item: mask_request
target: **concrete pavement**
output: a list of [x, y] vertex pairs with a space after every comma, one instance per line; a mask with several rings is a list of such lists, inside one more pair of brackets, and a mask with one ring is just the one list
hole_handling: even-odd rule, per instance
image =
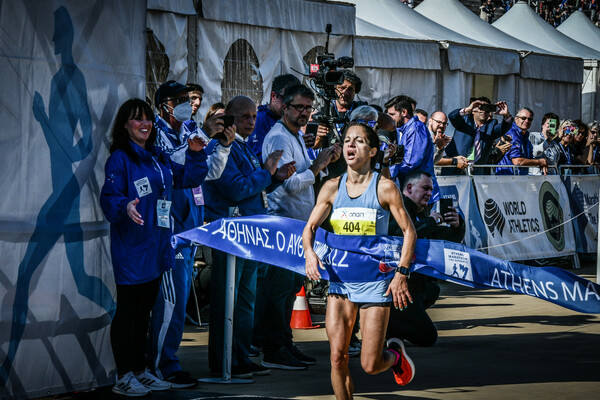
[[[477, 290], [443, 282], [441, 299], [429, 311], [439, 331], [439, 340], [433, 348], [423, 348], [407, 345], [407, 351], [415, 363], [416, 375], [413, 381], [405, 387], [396, 386], [391, 371], [371, 377], [361, 370], [359, 358], [352, 358], [350, 363], [355, 385], [355, 399], [371, 399], [386, 400], [394, 398], [455, 400], [470, 399], [500, 400], [515, 399], [600, 399], [600, 315], [581, 314], [538, 299], [501, 290]], [[255, 377], [255, 383], [246, 385], [200, 384], [192, 390], [175, 390], [151, 394], [152, 399], [220, 399], [257, 398], [286, 399], [333, 399], [329, 379], [329, 349], [324, 328], [309, 330], [294, 330], [295, 341], [304, 352], [318, 358], [317, 364], [304, 371], [287, 371], [273, 370], [269, 376]], [[183, 367], [197, 377], [208, 377], [207, 356], [208, 328], [188, 327], [179, 353]], [[104, 387], [91, 393], [75, 396], [85, 400], [110, 399], [123, 399]], [[586, 278], [595, 281], [595, 266], [576, 271]], [[313, 315], [313, 323], [324, 325], [324, 315]]]

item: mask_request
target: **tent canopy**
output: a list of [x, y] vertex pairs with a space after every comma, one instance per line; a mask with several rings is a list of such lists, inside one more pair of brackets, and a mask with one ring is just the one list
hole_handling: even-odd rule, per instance
[[540, 17], [523, 1], [519, 1], [504, 15], [492, 25], [505, 33], [527, 42], [551, 52], [572, 57], [578, 57], [584, 59], [600, 60], [600, 52], [586, 46], [566, 36], [555, 29]]
[[588, 47], [600, 52], [600, 29], [595, 26], [587, 16], [580, 11], [575, 11], [572, 15], [557, 28], [558, 31], [572, 39], [583, 44]]
[[[455, 32], [437, 23], [414, 11], [399, 0], [351, 0], [356, 6], [356, 16], [360, 19], [374, 25], [387, 30], [400, 33], [405, 38], [444, 42], [448, 49], [449, 66], [450, 70], [461, 70], [465, 72], [482, 74], [499, 75], [515, 74], [519, 72], [519, 60], [518, 55], [515, 51], [493, 48], [489, 48], [488, 45]], [[383, 14], [387, 18], [380, 18]], [[411, 56], [415, 54], [411, 52]]]

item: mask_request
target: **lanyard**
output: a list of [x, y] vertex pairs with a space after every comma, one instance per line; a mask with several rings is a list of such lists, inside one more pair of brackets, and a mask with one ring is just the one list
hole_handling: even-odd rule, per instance
[[567, 164], [571, 165], [572, 164], [571, 160], [571, 156], [570, 151], [566, 151], [564, 147], [560, 142], [559, 144], [561, 149], [567, 160]]
[[249, 151], [248, 146], [245, 142], [240, 140], [236, 138], [235, 142], [242, 147], [246, 155], [253, 167], [254, 171], [255, 171], [260, 168], [260, 163], [257, 158], [253, 155], [251, 151]]

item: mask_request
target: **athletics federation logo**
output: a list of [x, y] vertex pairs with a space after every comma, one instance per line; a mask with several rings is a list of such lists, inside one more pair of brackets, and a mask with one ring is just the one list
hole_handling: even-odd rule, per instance
[[540, 186], [539, 197], [539, 206], [544, 228], [547, 238], [557, 251], [562, 251], [565, 247], [565, 235], [563, 210], [559, 202], [559, 195], [549, 182], [545, 182]]
[[484, 220], [492, 236], [494, 236], [494, 231], [498, 232], [501, 237], [503, 232], [506, 222], [504, 217], [497, 203], [492, 199], [487, 199], [484, 206]]

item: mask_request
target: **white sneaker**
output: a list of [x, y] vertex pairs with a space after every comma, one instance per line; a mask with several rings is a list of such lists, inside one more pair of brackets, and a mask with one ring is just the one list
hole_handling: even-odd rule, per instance
[[161, 380], [155, 376], [146, 368], [144, 372], [134, 376], [144, 387], [153, 391], [162, 391], [170, 389], [172, 385], [168, 382]]
[[131, 371], [126, 373], [122, 378], [118, 379], [112, 389], [113, 392], [122, 395], [130, 397], [138, 397], [148, 395], [151, 391], [151, 390], [142, 385], [136, 378]]

